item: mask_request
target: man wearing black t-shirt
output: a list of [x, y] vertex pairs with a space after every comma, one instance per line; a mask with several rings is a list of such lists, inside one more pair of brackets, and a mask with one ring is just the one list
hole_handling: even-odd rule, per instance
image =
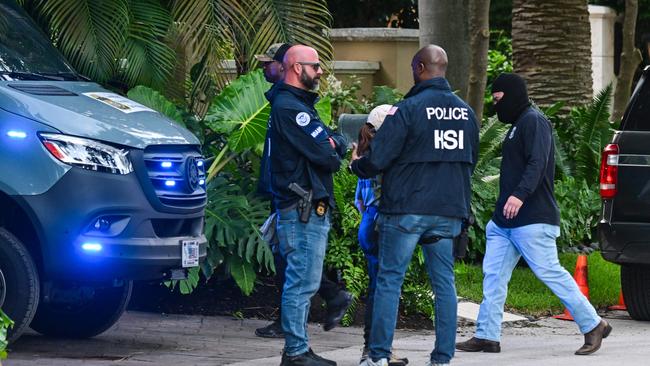
[[544, 115], [529, 102], [525, 80], [518, 75], [505, 73], [499, 76], [493, 83], [492, 92], [498, 117], [500, 121], [511, 125], [502, 145], [502, 160], [500, 170], [500, 191], [492, 219], [486, 226], [487, 245], [483, 265], [483, 300], [480, 307], [475, 337], [467, 341], [455, 344], [457, 349], [472, 352], [500, 352], [501, 325], [508, 284], [514, 267], [522, 256], [536, 276], [547, 285], [569, 310], [585, 337], [585, 344], [574, 353], [580, 355], [591, 354], [599, 349], [603, 340], [611, 331], [612, 327], [598, 316], [594, 308], [580, 291], [570, 274], [559, 264], [555, 239], [560, 235], [560, 222], [559, 211], [554, 196], [554, 150], [551, 125]]

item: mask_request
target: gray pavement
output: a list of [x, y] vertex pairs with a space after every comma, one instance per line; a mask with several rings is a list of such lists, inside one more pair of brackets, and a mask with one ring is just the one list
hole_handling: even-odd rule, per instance
[[[102, 366], [107, 365], [279, 365], [283, 340], [258, 338], [253, 335], [254, 329], [267, 324], [266, 321], [225, 317], [169, 315], [127, 312], [115, 327], [102, 335], [90, 340], [65, 340], [45, 338], [31, 331], [11, 346], [9, 358], [3, 362], [4, 366], [43, 365], [53, 366], [76, 365]], [[650, 354], [650, 323], [630, 320], [625, 313], [608, 313], [607, 317], [614, 329], [600, 351], [591, 356], [574, 356], [573, 352], [581, 345], [583, 340], [574, 323], [550, 319], [510, 323], [505, 326], [501, 354], [467, 353], [457, 352], [453, 365], [524, 365], [528, 366], [545, 365], [647, 365]], [[308, 324], [314, 350], [323, 356], [337, 361], [340, 366], [357, 365], [362, 343], [362, 329], [357, 327], [339, 328], [324, 333], [318, 324]], [[435, 339], [432, 331], [397, 331], [394, 345], [400, 355], [408, 356], [411, 365], [424, 365]], [[471, 336], [474, 326], [459, 326], [458, 339], [463, 340]]]

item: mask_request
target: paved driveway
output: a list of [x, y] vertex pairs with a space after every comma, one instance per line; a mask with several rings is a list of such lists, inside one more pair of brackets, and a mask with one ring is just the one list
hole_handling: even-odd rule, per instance
[[[10, 358], [4, 362], [4, 366], [46, 365], [50, 366], [79, 365], [99, 366], [110, 365], [279, 365], [282, 340], [257, 338], [253, 334], [255, 328], [266, 324], [265, 320], [241, 320], [228, 317], [213, 317], [155, 314], [128, 311], [113, 329], [98, 337], [88, 340], [63, 340], [51, 339], [29, 332], [11, 347]], [[478, 354], [457, 352], [453, 365], [523, 365], [527, 366], [548, 365], [647, 365], [650, 354], [650, 323], [633, 321], [620, 314], [610, 314], [609, 318], [614, 328], [612, 335], [606, 340], [602, 349], [594, 355], [583, 357], [572, 355], [582, 342], [582, 337], [573, 323], [549, 319], [532, 322], [520, 322], [505, 327], [501, 354]], [[340, 366], [357, 365], [362, 339], [362, 329], [354, 327], [337, 329], [324, 333], [317, 324], [309, 324], [313, 347], [317, 353], [337, 361]], [[434, 337], [431, 331], [399, 331], [396, 335], [395, 347], [411, 360], [411, 365], [425, 365]], [[473, 327], [460, 327], [458, 339], [465, 339], [472, 334]]]

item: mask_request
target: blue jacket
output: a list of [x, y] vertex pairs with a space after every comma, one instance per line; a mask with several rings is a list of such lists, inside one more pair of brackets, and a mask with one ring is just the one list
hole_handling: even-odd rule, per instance
[[409, 214], [432, 215], [465, 218], [470, 215], [471, 175], [478, 158], [479, 140], [479, 128], [473, 110], [451, 91], [448, 82], [443, 78], [434, 78], [417, 83], [401, 102], [397, 103], [390, 112], [371, 143], [369, 153], [364, 157], [352, 163], [351, 168], [357, 175], [364, 178], [383, 173], [382, 194], [379, 210], [385, 214]]
[[[511, 127], [503, 142], [499, 184], [500, 188], [498, 198], [493, 216], [494, 223], [501, 227], [511, 228], [534, 224], [542, 223], [560, 226], [560, 213], [554, 197], [554, 173], [555, 169], [554, 150], [554, 144], [551, 124], [542, 112], [532, 106], [524, 110]], [[511, 219], [506, 219], [503, 215], [503, 207], [511, 194], [521, 200], [523, 204], [517, 215]]]
[[[259, 181], [258, 179], [257, 193], [265, 199], [272, 199], [271, 183], [270, 158], [270, 127], [271, 119], [269, 114], [263, 150], [260, 160]], [[270, 102], [273, 98], [282, 82], [281, 81], [273, 84], [269, 90], [265, 94], [266, 99]]]
[[[285, 84], [280, 84], [275, 92], [270, 95], [271, 108], [269, 141], [270, 153], [271, 188], [274, 198], [274, 202], [277, 208], [285, 208], [292, 205], [298, 201], [300, 197], [288, 188], [290, 183], [295, 182], [306, 190], [313, 190], [313, 200], [327, 200], [330, 206], [334, 207], [333, 187], [333, 179], [332, 174], [339, 169], [342, 156], [345, 154], [346, 146], [345, 138], [331, 131], [322, 123], [314, 106], [318, 98], [317, 94], [310, 92]], [[334, 140], [336, 149], [331, 146], [329, 138]]]

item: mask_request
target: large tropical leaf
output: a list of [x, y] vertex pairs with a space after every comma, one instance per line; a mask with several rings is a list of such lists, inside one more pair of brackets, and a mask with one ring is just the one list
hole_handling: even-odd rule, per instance
[[263, 94], [270, 88], [271, 84], [265, 81], [262, 71], [257, 70], [240, 77], [227, 86], [214, 100], [205, 118], [206, 123], [212, 130], [230, 134], [228, 143], [231, 150], [239, 152], [247, 148], [251, 148], [263, 143], [270, 111], [270, 105]]
[[171, 17], [169, 11], [162, 6], [159, 0], [129, 0], [129, 23], [126, 41], [122, 51], [122, 56], [126, 62], [123, 72], [125, 81], [130, 85], [143, 84], [161, 88], [169, 78], [175, 63], [175, 52], [164, 41], [168, 34], [171, 23]]
[[129, 17], [129, 8], [127, 0], [98, 1], [94, 0], [40, 0], [37, 6], [50, 21], [51, 29], [47, 30], [53, 35], [54, 43], [74, 66], [82, 73], [98, 81], [105, 81], [115, 74], [118, 59], [125, 41]]
[[241, 289], [242, 293], [248, 296], [252, 293], [255, 284], [256, 274], [251, 263], [248, 262], [238, 256], [230, 256], [228, 259], [228, 265], [230, 272], [238, 286]]

